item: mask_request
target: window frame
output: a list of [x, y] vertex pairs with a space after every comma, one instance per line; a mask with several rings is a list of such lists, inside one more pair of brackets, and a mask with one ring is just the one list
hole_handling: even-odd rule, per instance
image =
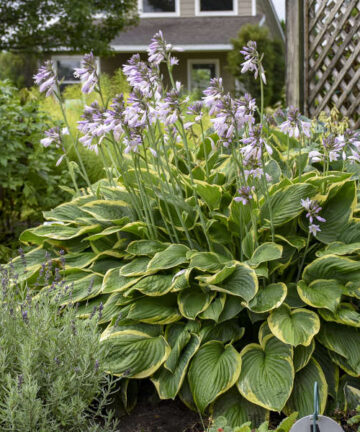
[[151, 18], [172, 17], [179, 17], [180, 15], [180, 0], [175, 0], [175, 12], [143, 12], [143, 0], [138, 0], [138, 7], [139, 17], [142, 18]]
[[231, 11], [201, 11], [200, 7], [201, 3], [201, 0], [195, 0], [195, 15], [198, 16], [234, 16], [238, 15], [238, 0], [232, 0], [233, 4], [233, 10]]
[[207, 64], [211, 63], [215, 65], [215, 77], [219, 78], [220, 74], [220, 59], [218, 58], [205, 58], [207, 59], [202, 58], [200, 59], [192, 58], [187, 60], [187, 74], [188, 84], [187, 82], [188, 91], [193, 91], [192, 86], [192, 66], [195, 64]]
[[[75, 60], [79, 60], [81, 65], [81, 61], [83, 58], [83, 56], [74, 54], [75, 55], [53, 55], [51, 58], [55, 72], [58, 73], [58, 61]], [[66, 80], [66, 79], [61, 82], [61, 84], [69, 85], [80, 84], [82, 80], [74, 78], [74, 79], [70, 80]], [[95, 61], [98, 75], [100, 72], [100, 61], [99, 57], [95, 57]]]

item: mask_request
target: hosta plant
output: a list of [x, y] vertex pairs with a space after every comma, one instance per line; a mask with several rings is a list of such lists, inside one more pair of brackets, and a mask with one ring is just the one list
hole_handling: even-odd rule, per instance
[[234, 427], [234, 428], [228, 425], [228, 420], [224, 417], [219, 417], [215, 419], [208, 430], [208, 432], [268, 432], [271, 430], [275, 430], [275, 432], [289, 432], [291, 428], [296, 420], [298, 414], [295, 412], [290, 416], [281, 421], [281, 422], [276, 429], [270, 429], [268, 420], [264, 422], [257, 428], [253, 429], [251, 426], [251, 422], [247, 422], [239, 426]]
[[[56, 260], [65, 260], [64, 275], [71, 289], [58, 300], [61, 306], [77, 301], [79, 318], [85, 318], [101, 308], [102, 342], [109, 352], [106, 362], [107, 371], [131, 383], [138, 379], [150, 378], [161, 399], [180, 397], [188, 406], [201, 412], [210, 409], [216, 417], [225, 415], [231, 427], [253, 419], [257, 425], [266, 420], [269, 411], [309, 414], [313, 411], [313, 383], [318, 381], [321, 413], [331, 401], [344, 401], [343, 391], [347, 386], [360, 387], [360, 316], [358, 308], [360, 296], [360, 227], [357, 182], [359, 135], [340, 126], [335, 131], [325, 122], [309, 122], [293, 107], [270, 118], [264, 114], [263, 103], [258, 110], [250, 95], [235, 100], [223, 90], [221, 79], [213, 79], [201, 102], [192, 103], [183, 95], [181, 85], [173, 80], [172, 71], [177, 62], [160, 33], [154, 37], [149, 49], [149, 62], [144, 62], [136, 54], [123, 69], [133, 90], [126, 102], [120, 95], [109, 104], [87, 106], [79, 128], [82, 133], [80, 142], [97, 153], [104, 163], [106, 178], [83, 189], [78, 189], [74, 199], [44, 214], [47, 223], [23, 233], [20, 240], [35, 247], [27, 254], [28, 272], [23, 276], [39, 290], [40, 261], [46, 251]], [[262, 93], [266, 77], [256, 45], [251, 42], [244, 50], [243, 71], [254, 72]], [[93, 58], [89, 54], [77, 74], [82, 78], [84, 92], [101, 91]], [[40, 86], [62, 104], [55, 73], [49, 62], [36, 77]], [[159, 65], [163, 63], [168, 68], [170, 88], [162, 84]], [[62, 136], [59, 130], [50, 136], [53, 145], [61, 145]]]

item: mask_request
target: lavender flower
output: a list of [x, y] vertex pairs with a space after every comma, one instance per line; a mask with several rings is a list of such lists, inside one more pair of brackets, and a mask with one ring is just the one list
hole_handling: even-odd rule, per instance
[[46, 138], [41, 139], [40, 142], [44, 147], [47, 147], [53, 144], [54, 144], [56, 148], [61, 148], [63, 152], [62, 156], [60, 157], [56, 163], [56, 166], [59, 166], [64, 158], [66, 153], [65, 149], [62, 142], [62, 136], [65, 135], [69, 135], [69, 131], [67, 127], [61, 129], [61, 131], [59, 127], [54, 127], [45, 132]]
[[164, 61], [169, 62], [169, 66], [173, 66], [179, 63], [177, 58], [170, 56], [173, 49], [173, 46], [165, 41], [163, 34], [160, 29], [159, 32], [154, 35], [148, 48], [148, 52], [149, 56], [148, 58], [149, 62], [155, 64], [153, 65], [158, 65]]
[[299, 111], [296, 107], [291, 106], [288, 111], [287, 119], [279, 126], [281, 131], [286, 134], [290, 137], [298, 138], [302, 132], [305, 136], [310, 137], [311, 135], [311, 123], [301, 120], [301, 116]]
[[152, 98], [159, 100], [161, 96], [161, 84], [158, 70], [155, 68], [150, 68], [146, 63], [142, 61], [139, 54], [134, 54], [130, 59], [127, 64], [123, 66], [123, 71], [130, 85], [133, 89], [133, 91], [138, 91], [143, 97], [151, 99]]
[[112, 131], [116, 140], [119, 140], [121, 135], [124, 131], [123, 127], [124, 119], [124, 113], [125, 107], [124, 98], [122, 94], [118, 95], [113, 99], [109, 109], [104, 113], [104, 131]]
[[97, 67], [95, 59], [92, 52], [83, 56], [81, 64], [81, 68], [74, 68], [74, 76], [81, 79], [82, 85], [82, 91], [84, 94], [88, 94], [92, 92], [97, 84], [98, 84]]
[[46, 97], [56, 93], [58, 87], [57, 78], [54, 70], [52, 61], [48, 60], [39, 68], [38, 72], [34, 77], [35, 82], [39, 87], [40, 92], [46, 92]]
[[317, 214], [322, 210], [322, 209], [316, 200], [311, 200], [309, 197], [305, 199], [301, 199], [301, 204], [303, 208], [307, 211], [306, 216], [310, 222], [309, 227], [309, 232], [316, 236], [317, 232], [321, 231], [319, 225], [313, 223], [314, 221], [325, 222], [327, 220]]
[[330, 135], [324, 138], [323, 137], [322, 143], [325, 150], [328, 155], [329, 159], [330, 162], [338, 160], [340, 153], [344, 161], [346, 158], [346, 154], [344, 150], [344, 148], [346, 144], [344, 135], [342, 135], [335, 137], [334, 135]]
[[254, 72], [255, 79], [257, 79], [259, 75], [264, 84], [266, 84], [266, 78], [264, 69], [262, 65], [262, 57], [257, 50], [257, 43], [254, 41], [249, 41], [247, 46], [243, 47], [240, 53], [244, 55], [245, 61], [241, 64], [242, 66], [241, 73], [245, 73], [248, 71]]
[[238, 196], [233, 199], [237, 202], [242, 202], [243, 205], [247, 205], [253, 198], [253, 194], [254, 188], [255, 187], [243, 186], [238, 189], [239, 196]]
[[166, 126], [172, 125], [177, 121], [182, 118], [181, 113], [181, 105], [188, 100], [181, 101], [181, 94], [182, 86], [180, 82], [176, 82], [175, 88], [166, 94], [164, 101], [160, 101], [157, 106], [157, 111], [160, 117], [163, 121]]
[[217, 103], [222, 97], [224, 93], [224, 90], [222, 82], [222, 78], [214, 78], [210, 80], [210, 84], [208, 88], [202, 92], [205, 96], [204, 98], [203, 96], [204, 105], [210, 109], [209, 113], [211, 116], [215, 112], [217, 107]]
[[[95, 101], [89, 106], [85, 106], [83, 115], [81, 116], [82, 120], [78, 121], [78, 128], [84, 135], [79, 140], [84, 146], [98, 154], [98, 147], [105, 136], [105, 134], [109, 131], [108, 127], [105, 123], [106, 119], [104, 115], [104, 111], [100, 108], [99, 104]], [[93, 142], [95, 139], [95, 143]]]
[[124, 138], [124, 142], [126, 146], [125, 151], [124, 151], [126, 154], [131, 152], [134, 153], [138, 153], [139, 149], [139, 148], [142, 144], [142, 138], [141, 134], [134, 132], [136, 131], [131, 131], [129, 136], [128, 136]]

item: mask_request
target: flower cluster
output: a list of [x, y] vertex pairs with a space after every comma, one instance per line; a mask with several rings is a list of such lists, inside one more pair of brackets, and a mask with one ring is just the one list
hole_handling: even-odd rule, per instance
[[173, 50], [173, 46], [165, 41], [162, 31], [161, 30], [154, 35], [148, 48], [148, 53], [149, 57], [148, 58], [149, 62], [155, 65], [159, 65], [164, 61], [168, 62], [170, 66], [178, 65], [178, 59], [170, 55]]
[[65, 135], [69, 135], [69, 131], [67, 127], [61, 129], [58, 127], [54, 127], [45, 132], [45, 136], [47, 136], [39, 141], [44, 147], [48, 147], [53, 144], [58, 148], [62, 148], [63, 154], [58, 160], [56, 164], [56, 166], [60, 165], [62, 161], [65, 156], [65, 149], [62, 142], [62, 136]]
[[326, 219], [325, 219], [318, 214], [322, 209], [316, 200], [311, 200], [309, 197], [305, 199], [301, 199], [301, 204], [303, 208], [307, 211], [306, 216], [308, 219], [310, 223], [309, 228], [309, 232], [316, 236], [318, 232], [322, 231], [321, 230], [319, 225], [314, 223], [314, 221], [322, 222], [326, 222]]
[[88, 94], [92, 92], [97, 84], [98, 84], [97, 67], [95, 59], [92, 52], [83, 56], [80, 68], [75, 68], [74, 73], [75, 78], [80, 78], [82, 85], [82, 91], [84, 94]]
[[289, 108], [287, 115], [287, 119], [279, 125], [281, 131], [286, 134], [290, 137], [293, 137], [297, 139], [300, 137], [300, 133], [310, 138], [311, 134], [311, 123], [302, 120], [301, 115], [298, 109], [293, 106]]
[[35, 85], [39, 85], [39, 89], [41, 93], [46, 91], [46, 96], [51, 96], [49, 95], [55, 94], [58, 88], [58, 84], [56, 74], [54, 70], [53, 64], [51, 60], [48, 60], [39, 68], [38, 73], [34, 77]]
[[245, 73], [248, 71], [254, 72], [255, 79], [257, 79], [259, 75], [264, 84], [266, 84], [266, 78], [264, 69], [262, 65], [262, 57], [257, 50], [257, 43], [254, 41], [249, 41], [247, 46], [243, 47], [240, 53], [244, 55], [245, 61], [241, 64], [242, 66], [241, 73]]
[[238, 191], [239, 196], [237, 196], [233, 199], [237, 202], [241, 202], [244, 205], [246, 205], [253, 199], [254, 187], [247, 186], [243, 186], [239, 188]]

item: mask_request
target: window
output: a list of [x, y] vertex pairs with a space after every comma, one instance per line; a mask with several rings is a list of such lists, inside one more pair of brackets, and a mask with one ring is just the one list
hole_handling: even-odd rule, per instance
[[194, 59], [195, 60], [188, 60], [188, 87], [190, 91], [201, 91], [205, 90], [208, 86], [211, 79], [219, 76], [219, 60], [215, 59], [202, 59], [198, 60]]
[[238, 0], [196, 0], [196, 15], [234, 15], [238, 14], [237, 7]]
[[139, 6], [140, 16], [145, 17], [153, 17], [174, 16], [179, 16], [179, 0], [139, 0]]
[[[67, 85], [76, 84], [80, 82], [79, 78], [74, 77], [74, 69], [80, 67], [81, 65], [82, 56], [70, 56], [61, 55], [57, 56], [53, 56], [52, 58], [54, 65], [59, 81], [61, 81], [61, 90], [63, 90]], [[99, 68], [98, 58], [97, 60], [97, 67]]]

